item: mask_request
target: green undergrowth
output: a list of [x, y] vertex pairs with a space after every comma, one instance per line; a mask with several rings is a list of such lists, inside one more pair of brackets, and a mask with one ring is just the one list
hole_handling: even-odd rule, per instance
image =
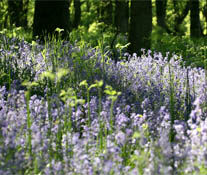
[[[111, 53], [111, 58], [116, 60], [124, 57], [121, 56], [128, 50], [126, 46], [131, 44], [127, 42], [128, 35], [126, 34], [117, 33], [116, 29], [112, 26], [109, 26], [101, 22], [94, 22], [87, 27], [85, 26], [80, 26], [76, 29], [72, 30], [70, 34], [70, 43], [74, 45], [74, 44], [79, 45], [83, 45], [83, 43], [92, 48], [100, 46], [100, 42], [102, 44], [101, 49], [110, 50], [112, 54]], [[206, 56], [204, 53], [206, 49], [207, 43], [207, 39], [206, 37], [198, 39], [191, 39], [190, 36], [174, 36], [160, 31], [160, 29], [155, 28], [152, 32], [152, 37], [151, 35], [152, 43], [151, 50], [162, 53], [163, 55], [168, 51], [172, 56], [173, 54], [180, 55], [185, 62], [186, 66], [200, 67], [204, 68], [204, 64], [203, 61]], [[11, 27], [8, 29], [4, 29], [0, 31], [0, 34], [5, 35], [10, 38], [14, 38], [23, 39], [31, 43], [34, 38], [32, 38], [32, 29], [25, 29], [21, 27]], [[123, 48], [122, 50], [119, 48]]]
[[165, 33], [159, 33], [158, 29], [157, 29], [153, 31], [152, 36], [152, 50], [154, 50], [160, 52], [164, 54], [168, 51], [171, 55], [175, 54], [180, 56], [185, 61], [185, 65], [188, 66], [190, 65], [194, 67], [200, 67], [204, 68], [204, 64], [203, 60], [207, 57], [204, 52], [205, 52], [207, 44], [207, 37], [202, 38], [198, 39], [193, 39], [189, 37], [191, 36], [175, 36]]

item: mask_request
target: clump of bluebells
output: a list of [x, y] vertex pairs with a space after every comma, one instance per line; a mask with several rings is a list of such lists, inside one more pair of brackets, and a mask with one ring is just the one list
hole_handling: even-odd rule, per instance
[[122, 56], [128, 59], [116, 62], [110, 59], [110, 52], [96, 48], [90, 48], [83, 44], [74, 46], [68, 42], [56, 41], [48, 42], [42, 45], [37, 41], [31, 44], [26, 42], [1, 36], [0, 63], [1, 70], [0, 81], [0, 174], [53, 174], [58, 175], [89, 174], [142, 174], [146, 175], [151, 174], [206, 174], [207, 153], [206, 148], [207, 130], [206, 126], [207, 108], [207, 84], [205, 70], [201, 69], [181, 66], [181, 59], [175, 55], [170, 59], [167, 53], [164, 57], [159, 53], [143, 52], [142, 57], [126, 54]]

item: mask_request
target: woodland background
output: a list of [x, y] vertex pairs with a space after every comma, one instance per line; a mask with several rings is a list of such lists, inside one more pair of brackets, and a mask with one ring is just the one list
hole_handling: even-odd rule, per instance
[[[104, 40], [104, 42], [114, 53], [114, 59], [116, 56], [116, 46], [129, 44], [125, 47], [127, 52], [141, 54], [141, 48], [156, 50], [164, 53], [167, 51], [182, 54], [184, 58], [189, 62], [199, 62], [195, 56], [200, 51], [199, 46], [205, 45], [207, 30], [207, 1], [203, 0], [186, 0], [182, 1], [176, 0], [139, 0], [135, 1], [123, 0], [86, 0], [51, 1], [29, 0], [2, 0], [0, 3], [0, 31], [11, 35], [16, 32], [24, 34], [24, 38], [30, 41], [38, 35], [40, 39], [44, 40], [44, 37], [54, 32], [56, 28], [64, 29], [63, 36], [68, 39], [80, 41], [81, 39], [85, 40], [93, 46], [98, 45], [97, 40]], [[199, 65], [201, 63], [194, 63]]]

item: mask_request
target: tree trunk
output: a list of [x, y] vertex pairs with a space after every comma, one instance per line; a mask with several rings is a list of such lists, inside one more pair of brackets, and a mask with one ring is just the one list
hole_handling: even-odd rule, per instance
[[156, 0], [156, 10], [157, 22], [158, 26], [159, 26], [164, 29], [167, 33], [173, 33], [169, 28], [166, 23], [166, 18], [165, 20], [166, 15], [167, 1], [168, 0]]
[[190, 1], [187, 1], [184, 9], [182, 13], [181, 14], [181, 15], [176, 16], [175, 21], [175, 25], [174, 29], [175, 27], [175, 32], [178, 33], [180, 33], [180, 31], [179, 27], [182, 23], [186, 16], [187, 16], [190, 9]]
[[134, 1], [132, 0], [131, 3], [131, 11], [130, 15], [131, 17], [129, 35], [129, 42], [131, 43], [128, 49], [131, 54], [136, 52], [139, 56], [141, 54], [141, 50], [142, 48], [146, 49], [150, 49], [151, 43], [151, 38], [150, 40], [152, 29], [152, 4], [151, 0]]
[[[27, 25], [27, 13], [28, 5], [28, 1], [25, 2], [25, 4], [23, 4], [23, 0], [15, 0], [17, 1], [12, 0], [8, 0], [8, 9], [10, 20], [10, 25], [14, 25], [13, 24], [17, 27], [21, 27], [19, 26], [26, 27]], [[26, 7], [23, 6], [25, 5]]]
[[67, 38], [68, 37], [67, 32], [71, 31], [70, 30], [70, 23], [69, 8], [70, 2], [69, 0], [53, 1], [49, 1], [43, 0], [45, 1], [40, 0], [36, 0], [35, 3], [35, 10], [33, 28], [33, 36], [39, 36], [41, 40], [43, 40], [45, 34], [45, 36], [54, 34], [55, 29], [58, 28], [64, 29], [63, 35], [61, 35], [65, 38]]
[[74, 0], [75, 15], [73, 27], [76, 28], [78, 28], [79, 23], [80, 25], [81, 13], [81, 4], [80, 0]]
[[207, 2], [206, 0], [206, 5], [203, 10], [203, 15], [205, 18], [205, 24], [206, 22], [205, 27], [206, 32], [205, 36], [207, 36]]
[[116, 4], [115, 13], [115, 24], [119, 31], [123, 33], [124, 33], [128, 32], [128, 28], [129, 12], [129, 4], [128, 0], [127, 1], [125, 0], [117, 0], [115, 6]]
[[159, 26], [165, 29], [166, 27], [165, 16], [166, 18], [166, 12], [167, 0], [156, 0], [156, 9], [157, 23]]
[[105, 24], [109, 24], [107, 25], [113, 24], [113, 4], [112, 0], [107, 0], [109, 1], [103, 0], [101, 0], [99, 8], [99, 16], [100, 22], [104, 22]]
[[200, 12], [199, 9], [199, 0], [189, 0], [191, 1], [190, 4], [191, 2], [190, 7], [191, 12], [190, 15], [190, 23], [191, 21], [190, 30], [190, 34], [192, 38], [198, 38], [202, 36], [202, 31], [200, 22], [199, 13]]

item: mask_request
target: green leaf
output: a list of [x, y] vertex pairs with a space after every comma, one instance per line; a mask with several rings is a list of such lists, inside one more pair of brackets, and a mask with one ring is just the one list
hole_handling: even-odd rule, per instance
[[69, 72], [69, 70], [61, 68], [61, 69], [58, 70], [57, 75], [57, 80], [60, 81], [60, 79], [64, 76], [66, 76]]
[[60, 95], [61, 96], [65, 96], [66, 93], [65, 90], [61, 90]]
[[79, 86], [83, 86], [88, 87], [88, 84], [86, 80], [82, 80], [84, 81], [80, 82]]
[[132, 138], [135, 139], [142, 137], [141, 136], [140, 132], [137, 131], [133, 134]]
[[43, 72], [40, 76], [41, 80], [45, 79], [43, 78], [48, 78], [53, 81], [54, 81], [55, 77], [56, 76], [52, 73], [48, 71]]
[[32, 87], [37, 86], [40, 84], [34, 81], [35, 82], [25, 81], [22, 83], [22, 85], [27, 87], [29, 89]]
[[55, 31], [59, 33], [59, 34], [64, 31], [64, 29], [58, 28], [56, 28]]
[[97, 81], [96, 79], [96, 83], [98, 87], [102, 87], [103, 85], [103, 80]]
[[83, 99], [77, 99], [77, 104], [81, 104], [81, 105], [85, 104], [85, 100]]
[[97, 87], [97, 84], [92, 84], [88, 89], [90, 90], [91, 89]]

